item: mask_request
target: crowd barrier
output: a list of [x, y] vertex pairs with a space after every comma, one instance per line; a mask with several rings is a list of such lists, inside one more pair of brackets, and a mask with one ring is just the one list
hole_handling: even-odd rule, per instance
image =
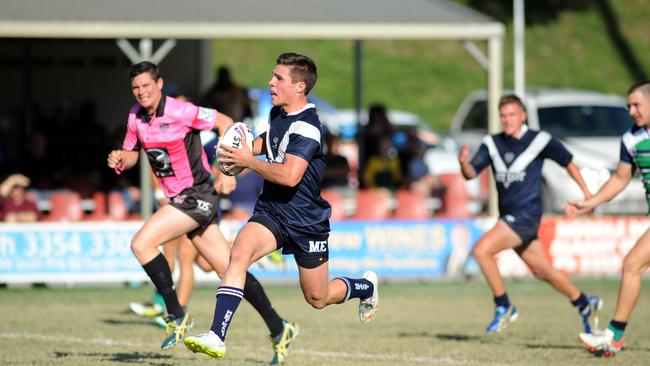
[[[480, 274], [477, 265], [469, 254], [472, 246], [485, 230], [494, 225], [495, 219], [481, 218], [456, 220], [448, 219], [417, 221], [336, 221], [331, 223], [329, 268], [331, 275], [360, 275], [367, 269], [374, 269], [384, 278], [446, 278]], [[38, 283], [116, 283], [148, 281], [147, 277], [130, 250], [130, 241], [142, 222], [103, 222], [20, 224], [0, 224], [0, 283], [8, 285]], [[538, 234], [549, 258], [557, 268], [574, 275], [618, 275], [623, 258], [640, 235], [648, 228], [650, 221], [647, 217], [606, 217], [582, 218], [571, 220], [559, 217], [546, 217], [543, 221]], [[281, 262], [268, 257], [262, 259], [250, 269], [260, 279], [282, 280], [297, 278], [297, 270], [292, 256], [284, 256]], [[531, 273], [513, 251], [505, 251], [496, 256], [503, 276], [525, 276]], [[224, 220], [220, 226], [227, 239], [232, 240], [244, 222]], [[196, 281], [219, 281], [214, 273], [206, 273], [196, 269]]]

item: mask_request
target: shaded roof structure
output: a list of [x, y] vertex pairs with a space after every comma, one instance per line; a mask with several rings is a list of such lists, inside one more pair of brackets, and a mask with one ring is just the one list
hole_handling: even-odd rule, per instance
[[144, 38], [210, 39], [227, 38], [271, 38], [400, 39], [486, 39], [493, 36], [503, 36], [504, 29], [501, 23], [483, 14], [449, 0], [276, 0], [272, 1], [250, 0], [188, 0], [182, 1], [152, 0], [0, 0], [0, 37], [59, 38]]
[[[118, 45], [133, 62], [137, 54], [127, 43], [126, 39], [290, 39], [338, 39], [361, 40], [382, 39], [409, 40], [483, 40], [487, 42], [487, 57], [478, 55], [487, 71], [489, 131], [498, 130], [498, 101], [502, 86], [502, 44], [505, 31], [503, 24], [481, 13], [449, 0], [198, 0], [0, 0], [0, 38], [61, 38], [118, 39]], [[141, 182], [143, 194], [148, 196], [150, 189], [146, 164], [141, 164]], [[150, 202], [144, 199], [141, 210], [145, 215], [151, 211]], [[151, 51], [146, 42], [141, 44], [141, 49]], [[473, 47], [472, 55], [477, 58], [478, 48]], [[491, 212], [495, 212], [495, 206], [491, 201]], [[174, 47], [170, 41], [166, 51]]]

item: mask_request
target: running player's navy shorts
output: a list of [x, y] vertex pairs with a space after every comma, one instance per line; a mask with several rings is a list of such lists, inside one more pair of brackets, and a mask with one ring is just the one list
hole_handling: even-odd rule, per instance
[[266, 227], [274, 236], [276, 240], [278, 249], [282, 248], [282, 254], [293, 254], [296, 261], [301, 267], [308, 268], [315, 268], [328, 261], [329, 251], [328, 244], [329, 232], [327, 223], [312, 226], [305, 228], [295, 228], [284, 224], [271, 215], [264, 211], [255, 211], [249, 222], [256, 222]]
[[530, 217], [523, 215], [506, 214], [501, 216], [500, 219], [504, 221], [522, 240], [522, 246], [526, 247], [533, 241], [538, 238], [538, 232], [541, 220], [541, 217]]
[[219, 195], [212, 186], [206, 184], [200, 186], [192, 187], [184, 190], [179, 194], [170, 200], [170, 204], [174, 207], [182, 211], [196, 221], [199, 225], [199, 227], [187, 234], [190, 239], [198, 233], [206, 229], [211, 224], [218, 224], [220, 216], [219, 199]]

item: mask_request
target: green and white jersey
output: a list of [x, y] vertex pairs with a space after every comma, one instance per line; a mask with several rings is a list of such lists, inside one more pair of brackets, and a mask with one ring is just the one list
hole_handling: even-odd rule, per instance
[[621, 142], [620, 161], [626, 163], [633, 164], [633, 170], [639, 168], [646, 192], [646, 201], [648, 204], [650, 209], [650, 135], [644, 127], [633, 126], [633, 127], [623, 134]]

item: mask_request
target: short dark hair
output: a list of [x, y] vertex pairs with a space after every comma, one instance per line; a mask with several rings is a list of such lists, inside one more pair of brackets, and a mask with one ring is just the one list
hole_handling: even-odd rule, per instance
[[317, 68], [315, 62], [309, 57], [295, 53], [290, 52], [279, 55], [276, 61], [276, 65], [281, 65], [290, 66], [290, 75], [293, 83], [302, 81], [306, 83], [305, 95], [308, 95], [311, 89], [315, 86], [317, 79]]
[[526, 110], [525, 106], [522, 101], [517, 95], [513, 94], [506, 94], [501, 97], [498, 105], [499, 109], [508, 104], [516, 104], [520, 106], [525, 113]]
[[648, 98], [650, 98], [650, 80], [645, 80], [637, 81], [628, 89], [627, 94], [628, 96], [638, 90], [639, 90]]
[[137, 76], [144, 73], [148, 72], [155, 81], [158, 81], [160, 77], [160, 71], [157, 65], [150, 61], [143, 61], [138, 63], [131, 66], [129, 70], [129, 80], [133, 80]]

